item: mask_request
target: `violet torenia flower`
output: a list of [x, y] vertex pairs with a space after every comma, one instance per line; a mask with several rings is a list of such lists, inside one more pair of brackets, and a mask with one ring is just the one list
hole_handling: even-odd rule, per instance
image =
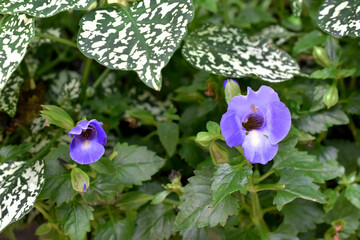
[[77, 126], [70, 130], [69, 136], [74, 135], [70, 144], [70, 155], [72, 159], [76, 162], [80, 164], [89, 164], [95, 162], [101, 158], [105, 151], [104, 145], [105, 145], [107, 140], [107, 136], [105, 132], [102, 128], [103, 123], [99, 122], [94, 119], [89, 121], [83, 120], [78, 123]]
[[289, 109], [280, 100], [277, 93], [271, 88], [267, 86], [263, 86], [255, 93], [249, 86], [247, 96], [238, 95], [232, 98], [229, 104], [227, 112], [223, 115], [220, 123], [220, 127], [223, 135], [228, 146], [233, 147], [241, 145], [243, 149], [246, 159], [253, 163], [259, 163], [264, 164], [273, 159], [278, 151], [278, 144], [289, 132], [291, 125], [291, 117]]

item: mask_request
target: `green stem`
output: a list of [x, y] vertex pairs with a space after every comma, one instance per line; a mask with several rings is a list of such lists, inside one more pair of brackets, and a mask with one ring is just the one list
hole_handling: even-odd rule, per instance
[[280, 190], [285, 188], [285, 184], [258, 184], [260, 185], [255, 185], [253, 189], [256, 192], [268, 190]]
[[262, 181], [274, 173], [276, 172], [272, 169], [271, 169], [259, 178], [256, 180], [255, 179], [255, 183], [258, 183]]
[[94, 84], [93, 83], [93, 88], [95, 89], [100, 85], [103, 80], [108, 74], [111, 70], [112, 69], [106, 68], [96, 80]]
[[39, 204], [35, 203], [34, 207], [50, 222], [52, 221], [52, 218], [50, 216]]
[[88, 58], [86, 58], [82, 75], [81, 82], [81, 86], [80, 101], [83, 103], [85, 101], [86, 97], [86, 92], [88, 84], [89, 77], [91, 68], [91, 65], [93, 60]]
[[179, 206], [181, 203], [180, 201], [170, 199], [166, 198], [163, 200], [163, 202], [168, 204], [173, 205]]
[[34, 157], [29, 160], [28, 161], [29, 164], [31, 164], [36, 161], [44, 157], [50, 150], [50, 149], [52, 146], [58, 139], [61, 135], [63, 131], [61, 128], [48, 144], [37, 153]]
[[51, 40], [64, 44], [75, 48], [78, 49], [77, 44], [69, 40], [61, 38], [56, 37], [51, 35], [45, 34], [38, 32], [36, 32], [36, 36], [42, 38], [50, 39]]
[[351, 117], [349, 119], [349, 123], [348, 125], [352, 133], [354, 140], [355, 145], [360, 146], [360, 142], [358, 138], [358, 130], [355, 125]]
[[155, 131], [157, 130], [153, 131], [144, 137], [143, 137], [142, 141], [143, 139], [143, 142], [146, 142], [150, 140], [153, 136], [157, 135], [157, 131]]

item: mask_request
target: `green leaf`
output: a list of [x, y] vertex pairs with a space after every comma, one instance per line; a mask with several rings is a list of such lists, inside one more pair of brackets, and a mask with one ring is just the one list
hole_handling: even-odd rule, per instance
[[174, 224], [175, 216], [173, 207], [168, 205], [162, 204], [157, 205], [152, 205], [148, 206], [140, 211], [136, 224], [136, 227], [134, 235], [132, 239], [134, 240], [141, 239], [152, 239], [156, 240], [157, 239], [161, 240], [164, 239], [169, 239], [172, 233], [172, 229]]
[[360, 185], [355, 183], [346, 187], [345, 196], [353, 205], [360, 209]]
[[176, 218], [175, 225], [175, 230], [180, 230], [191, 229], [195, 227], [215, 226], [219, 224], [224, 226], [229, 215], [237, 214], [238, 205], [237, 200], [233, 197], [229, 195], [225, 197], [214, 207], [212, 199], [211, 184], [211, 179], [213, 175], [212, 171], [205, 169], [200, 171], [195, 171], [195, 176], [189, 179], [189, 184], [185, 186], [183, 195], [182, 196], [183, 201], [179, 207], [180, 211]]
[[15, 160], [21, 156], [24, 157], [24, 156], [31, 148], [32, 147], [31, 144], [27, 143], [22, 143], [24, 144], [16, 145], [7, 145], [0, 148], [0, 162], [5, 162], [11, 160]]
[[114, 162], [110, 160], [110, 159], [106, 157], [102, 157], [100, 160], [90, 164], [89, 166], [99, 173], [105, 174], [107, 175], [111, 175], [115, 173], [115, 169]]
[[19, 161], [14, 162], [10, 161], [0, 164], [0, 180], [1, 184], [0, 191], [0, 231], [4, 229], [7, 225], [20, 219], [31, 210], [44, 184], [45, 179], [44, 174], [44, 162], [40, 160], [31, 165], [27, 162]]
[[117, 202], [117, 206], [122, 210], [129, 210], [140, 207], [147, 203], [150, 200], [152, 200], [153, 196], [139, 191], [131, 191], [133, 192], [129, 192], [122, 194], [121, 195]]
[[206, 9], [214, 13], [217, 13], [218, 11], [217, 4], [219, 0], [194, 0], [194, 4]]
[[[197, 239], [202, 240], [212, 240], [216, 239], [220, 240], [221, 239], [225, 239], [225, 236], [224, 232], [225, 232], [223, 228], [218, 227], [210, 228], [206, 227], [204, 228], [195, 228], [190, 230], [188, 229], [185, 230], [180, 232], [180, 236], [181, 235], [183, 240], [193, 240]], [[228, 240], [228, 238], [226, 238], [226, 240]], [[239, 240], [239, 238], [236, 239]]]
[[336, 79], [349, 77], [353, 75], [355, 73], [356, 69], [336, 69], [332, 67], [328, 67], [314, 72], [310, 75], [310, 78], [321, 79]]
[[187, 61], [195, 67], [217, 75], [238, 78], [253, 74], [266, 81], [273, 82], [279, 82], [291, 79], [294, 75], [299, 73], [299, 67], [295, 61], [285, 52], [267, 43], [267, 40], [251, 42], [247, 35], [240, 29], [229, 25], [217, 26], [210, 24], [206, 24], [196, 30], [186, 37], [182, 51], [183, 55]]
[[337, 108], [333, 108], [329, 110], [318, 111], [320, 112], [311, 113], [297, 120], [296, 119], [297, 126], [301, 129], [305, 131], [313, 134], [315, 133], [319, 133], [323, 131], [325, 131], [330, 127], [334, 125], [342, 125], [346, 124], [350, 121], [349, 120], [347, 116], [341, 109]]
[[56, 148], [52, 149], [48, 155], [44, 158], [45, 162], [45, 179], [46, 177], [45, 185], [41, 193], [40, 197], [42, 198], [49, 199], [57, 203], [59, 206], [65, 202], [71, 201], [76, 194], [75, 190], [72, 188], [71, 181], [70, 171], [65, 168], [59, 161], [71, 162], [70, 155], [70, 151], [68, 146], [63, 145]]
[[164, 159], [159, 157], [153, 152], [149, 150], [145, 147], [134, 146], [130, 146], [126, 143], [121, 144], [119, 143], [114, 147], [114, 151], [118, 152], [118, 153], [114, 160], [113, 159], [116, 169], [116, 176], [122, 184], [126, 185], [130, 185], [134, 184], [137, 185], [141, 185], [142, 181], [150, 180], [152, 175], [156, 173], [163, 165], [165, 161]]
[[321, 33], [321, 32], [317, 30], [313, 30], [312, 32], [306, 34], [296, 42], [294, 47], [293, 50], [294, 55], [298, 55], [300, 53], [313, 48], [313, 47], [318, 45], [325, 44], [326, 40], [326, 36]]
[[317, 20], [317, 24], [319, 28], [337, 38], [340, 38], [344, 36], [353, 36], [360, 37], [360, 31], [358, 27], [360, 23], [360, 18], [359, 20], [358, 14], [360, 3], [359, 1], [339, 0], [325, 0], [319, 9], [319, 14]]
[[179, 138], [179, 128], [178, 124], [171, 122], [160, 122], [162, 123], [158, 123], [157, 130], [161, 144], [163, 145], [167, 153], [170, 157], [175, 153], [177, 144], [178, 144]]
[[338, 164], [332, 164], [325, 162], [321, 162], [317, 160], [315, 156], [307, 154], [307, 152], [299, 151], [295, 148], [292, 148], [287, 151], [281, 152], [276, 155], [274, 159], [274, 163], [273, 168], [279, 170], [287, 168], [292, 169], [296, 172], [304, 174], [304, 175], [312, 178], [314, 182], [323, 183], [327, 180], [335, 178], [339, 176], [344, 172], [343, 168], [338, 166]]
[[[3, 44], [0, 44], [0, 67], [1, 65], [0, 74], [0, 96], [2, 95], [1, 90], [3, 89], [11, 75], [16, 69], [22, 60], [26, 52], [27, 46], [34, 37], [35, 36], [34, 27], [34, 19], [30, 18], [23, 14], [15, 15], [3, 16], [0, 20], [0, 42]], [[20, 80], [17, 80], [18, 83]]]
[[355, 92], [349, 97], [345, 108], [347, 112], [351, 114], [355, 114], [360, 115], [360, 92]]
[[213, 203], [214, 202], [215, 208], [219, 202], [227, 196], [232, 193], [239, 190], [245, 195], [247, 191], [247, 185], [250, 177], [252, 173], [251, 167], [247, 166], [233, 166], [226, 163], [219, 166], [214, 174], [213, 181], [211, 185]]
[[254, 41], [260, 40], [262, 39], [271, 40], [271, 41], [275, 40], [275, 45], [280, 45], [284, 43], [288, 40], [293, 36], [296, 35], [292, 32], [291, 32], [279, 25], [271, 25], [271, 26], [264, 28], [259, 32], [251, 36], [251, 40]]
[[57, 1], [53, 1], [33, 0], [20, 1], [4, 0], [0, 8], [0, 12], [5, 13], [11, 14], [18, 13], [24, 13], [35, 17], [40, 18], [50, 17], [60, 12], [68, 10], [84, 10], [90, 7], [94, 0], [62, 0], [61, 2]]
[[93, 213], [93, 208], [87, 205], [77, 202], [73, 202], [61, 205], [58, 209], [59, 213], [59, 219], [62, 224], [63, 222], [64, 231], [70, 238], [72, 240], [81, 240], [85, 239], [86, 233], [90, 231], [90, 220], [94, 220]]
[[162, 77], [161, 70], [168, 62], [182, 39], [186, 33], [186, 26], [192, 20], [194, 12], [191, 0], [185, 0], [180, 2], [176, 0], [161, 1], [149, 0], [143, 0], [134, 4], [128, 9], [122, 6], [120, 10], [113, 8], [97, 8], [84, 15], [80, 23], [80, 29], [77, 40], [80, 51], [89, 58], [93, 58], [101, 64], [113, 69], [128, 70], [135, 70], [141, 79], [146, 85], [160, 91]]
[[282, 211], [284, 215], [284, 224], [290, 225], [300, 232], [307, 232], [308, 230], [315, 229], [316, 225], [323, 222], [324, 218], [324, 212], [319, 204], [312, 202], [300, 199], [296, 199], [296, 200], [288, 204], [284, 207]]
[[19, 77], [20, 76], [16, 76], [14, 77], [10, 77], [10, 78], [7, 83], [5, 88], [1, 91], [0, 96], [0, 112], [6, 112], [10, 117], [14, 117], [16, 113], [18, 99], [19, 97], [20, 88], [23, 82], [23, 78]]
[[305, 176], [300, 172], [296, 172], [291, 169], [285, 169], [280, 172], [280, 181], [277, 183], [284, 184], [286, 189], [278, 190], [273, 202], [280, 211], [284, 205], [292, 201], [296, 198], [301, 198], [321, 203], [325, 203], [326, 201], [325, 197], [319, 190], [319, 186], [315, 185], [310, 177]]
[[109, 239], [114, 240], [131, 240], [134, 232], [135, 225], [132, 221], [127, 218], [126, 218], [122, 220], [111, 220], [111, 219], [105, 223], [99, 224], [98, 228], [97, 229], [94, 233], [94, 240], [105, 240]]

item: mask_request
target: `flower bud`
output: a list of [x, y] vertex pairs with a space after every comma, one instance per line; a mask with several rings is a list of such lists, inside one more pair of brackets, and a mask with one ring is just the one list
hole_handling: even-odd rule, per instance
[[225, 98], [228, 105], [232, 97], [236, 96], [241, 94], [240, 86], [239, 86], [238, 82], [232, 79], [225, 79], [223, 83], [223, 87], [225, 91]]
[[68, 130], [72, 129], [74, 126], [74, 122], [72, 118], [61, 108], [53, 105], [42, 105], [42, 106], [44, 110], [41, 111], [41, 115], [48, 120], [49, 123], [65, 129]]
[[328, 67], [332, 64], [331, 63], [327, 54], [324, 48], [315, 46], [313, 50], [313, 56], [315, 61], [319, 64], [324, 67]]
[[209, 148], [212, 161], [213, 161], [214, 165], [218, 166], [220, 164], [229, 163], [229, 154], [227, 150], [217, 142], [213, 142], [210, 144], [210, 148]]
[[323, 102], [324, 102], [328, 109], [335, 105], [338, 101], [339, 96], [338, 95], [338, 90], [336, 86], [336, 85], [333, 84], [333, 85], [329, 87], [323, 97]]
[[83, 171], [79, 168], [73, 168], [71, 172], [71, 180], [73, 189], [78, 192], [83, 193], [87, 191], [89, 187], [90, 183], [90, 181], [88, 175]]

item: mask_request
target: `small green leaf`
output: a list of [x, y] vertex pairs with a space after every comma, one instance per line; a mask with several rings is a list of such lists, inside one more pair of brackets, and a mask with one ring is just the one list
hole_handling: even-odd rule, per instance
[[155, 205], [163, 202], [163, 200], [172, 192], [168, 190], [164, 190], [164, 191], [157, 193], [153, 198], [151, 202], [151, 204]]
[[178, 124], [171, 122], [161, 122], [163, 123], [158, 123], [157, 130], [161, 144], [163, 145], [167, 153], [170, 157], [175, 153], [177, 144], [178, 144], [179, 138], [179, 128]]
[[34, 37], [35, 36], [34, 27], [34, 19], [30, 18], [23, 14], [16, 14], [12, 15], [5, 16], [1, 19], [0, 32], [0, 67], [1, 65], [0, 74], [0, 94], [2, 94], [1, 91], [3, 89], [11, 75], [16, 69], [22, 60], [26, 52], [27, 46]]
[[294, 55], [298, 55], [300, 53], [313, 48], [315, 46], [323, 44], [326, 42], [326, 36], [321, 33], [321, 32], [317, 30], [313, 30], [312, 32], [306, 34], [296, 42], [294, 47], [293, 50]]
[[105, 240], [109, 239], [114, 240], [131, 240], [134, 232], [135, 225], [132, 221], [127, 218], [126, 218], [122, 220], [114, 220], [110, 219], [106, 222], [99, 225], [97, 229], [94, 233], [94, 240]]
[[61, 205], [58, 209], [59, 213], [59, 220], [63, 225], [65, 234], [69, 236], [71, 240], [81, 240], [85, 239], [86, 233], [90, 231], [90, 220], [94, 220], [93, 213], [93, 208], [87, 205], [77, 202], [70, 203]]
[[118, 200], [117, 205], [121, 210], [129, 210], [140, 207], [147, 203], [148, 201], [153, 199], [153, 196], [139, 191], [131, 191], [133, 192], [129, 192], [122, 194]]
[[250, 177], [252, 173], [251, 167], [247, 166], [234, 166], [227, 164], [221, 164], [217, 169], [214, 175], [212, 185], [211, 183], [212, 197], [214, 204], [215, 208], [219, 202], [227, 196], [232, 193], [239, 190], [245, 195], [247, 191], [247, 185]]
[[174, 211], [173, 207], [168, 205], [162, 204], [152, 205], [148, 206], [140, 211], [136, 224], [136, 227], [134, 235], [132, 239], [134, 240], [141, 239], [169, 239], [172, 233], [175, 217]]
[[360, 209], [360, 185], [355, 183], [346, 187], [345, 196], [353, 205]]
[[41, 225], [36, 229], [35, 235], [41, 236], [39, 235], [45, 235], [51, 231], [52, 229], [52, 224], [48, 223], [45, 223]]
[[266, 81], [273, 82], [280, 82], [291, 79], [294, 75], [299, 73], [299, 67], [295, 61], [285, 52], [267, 43], [267, 40], [250, 41], [249, 37], [240, 29], [232, 26], [226, 25], [220, 27], [212, 24], [206, 24], [188, 35], [185, 41], [182, 51], [184, 58], [191, 64], [197, 68], [221, 76], [238, 78], [253, 74]]
[[152, 175], [156, 173], [163, 165], [165, 161], [164, 159], [159, 157], [153, 152], [149, 150], [145, 147], [134, 146], [130, 146], [126, 143], [121, 144], [119, 143], [114, 147], [114, 151], [118, 152], [118, 154], [113, 161], [116, 168], [116, 176], [122, 184], [126, 185], [130, 185], [134, 184], [137, 185], [141, 185], [142, 181], [150, 180]]
[[31, 165], [23, 161], [17, 161], [15, 162], [11, 161], [0, 164], [0, 180], [1, 184], [0, 191], [0, 231], [4, 229], [7, 225], [20, 219], [31, 210], [44, 184], [45, 179], [44, 174], [44, 161], [40, 160]]
[[182, 0], [184, 1], [171, 0], [165, 1], [145, 0], [134, 3], [130, 8], [123, 7], [119, 10], [111, 7], [94, 9], [83, 16], [80, 23], [80, 29], [77, 40], [80, 51], [85, 55], [112, 69], [129, 70], [135, 70], [141, 79], [146, 85], [160, 91], [162, 78], [161, 70], [168, 62], [182, 39], [186, 33], [186, 26], [192, 20], [194, 12], [191, 0]]
[[17, 106], [20, 90], [20, 88], [23, 82], [23, 78], [19, 77], [20, 76], [16, 76], [14, 77], [10, 77], [10, 78], [7, 83], [5, 88], [0, 92], [0, 112], [6, 112], [10, 117], [14, 117], [16, 113]]
[[219, 0], [194, 0], [194, 4], [206, 9], [214, 13], [217, 13], [218, 10], [217, 5]]
[[238, 205], [237, 200], [233, 197], [229, 195], [224, 197], [215, 207], [212, 200], [211, 183], [211, 179], [213, 176], [212, 170], [205, 169], [200, 171], [195, 171], [195, 176], [189, 179], [189, 184], [185, 186], [183, 195], [182, 196], [183, 201], [179, 207], [180, 211], [176, 218], [175, 225], [175, 230], [180, 230], [191, 229], [195, 227], [215, 226], [219, 224], [224, 226], [229, 215], [237, 214]]
[[84, 10], [90, 7], [94, 0], [62, 0], [61, 2], [57, 1], [53, 1], [33, 0], [20, 1], [4, 0], [0, 8], [0, 12], [5, 13], [11, 14], [18, 13], [24, 13], [35, 17], [40, 18], [50, 17], [60, 12], [68, 10]]
[[317, 25], [324, 31], [332, 35], [337, 38], [340, 38], [344, 36], [353, 36], [360, 37], [360, 31], [358, 27], [360, 23], [358, 15], [359, 8], [360, 6], [360, 2], [356, 0], [325, 0], [319, 9], [319, 14], [317, 20]]
[[301, 198], [321, 203], [325, 203], [326, 201], [325, 197], [319, 190], [319, 186], [315, 185], [310, 177], [305, 176], [300, 172], [296, 172], [290, 169], [285, 169], [280, 172], [280, 181], [277, 183], [285, 184], [285, 189], [281, 190], [278, 190], [273, 202], [280, 211], [284, 205], [292, 201], [297, 198]]

